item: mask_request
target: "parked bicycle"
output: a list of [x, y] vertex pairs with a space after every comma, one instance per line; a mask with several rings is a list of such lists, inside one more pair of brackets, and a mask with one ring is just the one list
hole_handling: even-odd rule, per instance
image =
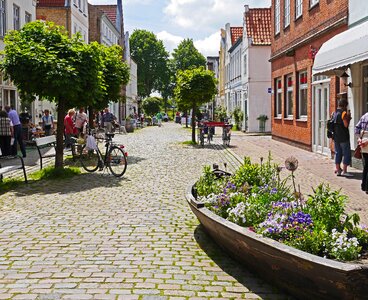
[[83, 145], [80, 151], [80, 161], [82, 166], [86, 171], [90, 172], [94, 172], [99, 169], [101, 172], [104, 168], [108, 168], [114, 176], [119, 177], [123, 176], [126, 171], [127, 167], [127, 153], [125, 150], [123, 145], [118, 145], [113, 143], [112, 139], [115, 135], [112, 133], [106, 133], [104, 138], [105, 144], [105, 153], [103, 154], [97, 144], [93, 149], [86, 145]]

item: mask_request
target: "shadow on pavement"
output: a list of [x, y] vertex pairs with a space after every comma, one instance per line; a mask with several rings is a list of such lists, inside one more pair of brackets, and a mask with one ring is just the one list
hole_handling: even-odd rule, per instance
[[260, 299], [275, 299], [294, 300], [291, 296], [286, 295], [285, 292], [279, 290], [278, 288], [268, 285], [263, 280], [253, 273], [247, 270], [247, 267], [234, 260], [212, 240], [208, 234], [204, 231], [204, 227], [202, 225], [198, 225], [194, 232], [194, 236], [199, 246], [213, 261], [218, 266], [225, 272], [231, 276], [241, 284], [252, 292], [260, 296]]
[[128, 168], [129, 166], [129, 165], [133, 164], [137, 164], [142, 161], [146, 160], [146, 158], [144, 158], [136, 156], [129, 156], [129, 154], [127, 158], [128, 164]]
[[73, 177], [69, 179], [57, 180], [48, 180], [32, 181], [30, 180], [28, 184], [18, 185], [14, 192], [16, 196], [24, 196], [36, 194], [50, 194], [54, 193], [67, 194], [72, 194], [86, 190], [91, 190], [91, 189], [104, 187], [106, 191], [110, 188], [113, 188], [119, 186], [124, 182], [129, 182], [130, 180], [124, 176], [120, 178], [115, 177], [111, 174], [108, 174], [100, 172], [94, 173], [86, 173], [79, 175]]

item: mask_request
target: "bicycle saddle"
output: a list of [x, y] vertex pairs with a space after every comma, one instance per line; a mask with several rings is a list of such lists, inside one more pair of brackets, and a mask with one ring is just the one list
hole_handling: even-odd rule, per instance
[[112, 139], [113, 138], [115, 134], [113, 133], [111, 133], [107, 132], [106, 135], [107, 138]]

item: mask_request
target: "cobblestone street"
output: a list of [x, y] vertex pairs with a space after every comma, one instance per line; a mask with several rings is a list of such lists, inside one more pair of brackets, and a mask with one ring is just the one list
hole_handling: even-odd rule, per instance
[[207, 236], [190, 210], [184, 197], [186, 188], [198, 178], [202, 171], [202, 166], [216, 162], [222, 166], [226, 161], [230, 172], [238, 162], [231, 152], [219, 146], [191, 147], [181, 143], [190, 139], [190, 131], [172, 123], [166, 123], [161, 127], [148, 127], [131, 134], [117, 137], [118, 141], [124, 143], [129, 154], [129, 165], [123, 180], [99, 173], [86, 174], [67, 180], [43, 183], [30, 183], [0, 196], [0, 299], [243, 299], [288, 299], [285, 295], [253, 275], [219, 249]]

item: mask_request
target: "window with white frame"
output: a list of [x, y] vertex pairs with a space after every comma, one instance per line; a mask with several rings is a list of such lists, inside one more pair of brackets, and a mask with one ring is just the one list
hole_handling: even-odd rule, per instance
[[286, 27], [290, 25], [290, 0], [284, 0], [284, 27]]
[[302, 16], [302, 12], [303, 0], [295, 0], [295, 19], [300, 18], [298, 17]]
[[244, 76], [248, 75], [247, 74], [247, 56], [245, 53], [244, 58], [244, 64], [243, 62], [244, 70]]
[[20, 9], [17, 5], [13, 5], [13, 22], [14, 30], [19, 30], [20, 28]]
[[298, 75], [298, 117], [301, 118], [306, 118], [307, 116], [308, 94], [308, 82], [307, 71], [300, 71]]
[[6, 32], [6, 15], [5, 4], [5, 0], [0, 0], [0, 36], [3, 37], [5, 36]]
[[280, 32], [280, 0], [275, 0], [275, 34], [281, 33]]
[[280, 117], [282, 116], [282, 85], [281, 78], [277, 78], [275, 81], [275, 88], [274, 90], [276, 91], [275, 96], [275, 116]]
[[285, 116], [288, 118], [293, 118], [293, 79], [292, 74], [290, 74], [285, 77], [285, 97], [285, 108], [286, 108], [285, 112]]
[[310, 7], [312, 7], [319, 3], [319, 0], [310, 0]]
[[32, 21], [32, 15], [30, 13], [26, 12], [25, 13], [25, 23], [28, 23]]

